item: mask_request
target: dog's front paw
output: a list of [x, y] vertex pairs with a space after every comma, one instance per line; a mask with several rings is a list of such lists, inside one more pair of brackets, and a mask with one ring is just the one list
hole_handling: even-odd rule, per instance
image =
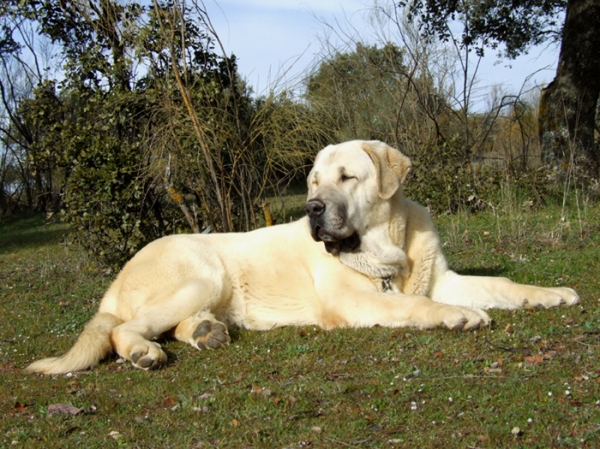
[[536, 287], [534, 291], [524, 299], [523, 306], [531, 308], [538, 308], [540, 309], [556, 307], [562, 305], [571, 306], [579, 303], [580, 299], [576, 292], [572, 289], [568, 288], [542, 288]]
[[574, 290], [570, 288], [553, 288], [554, 291], [559, 294], [561, 298], [560, 305], [571, 306], [580, 303], [580, 298], [578, 294]]
[[443, 315], [442, 320], [443, 325], [452, 330], [472, 330], [487, 326], [491, 323], [491, 319], [486, 312], [479, 309], [473, 309], [457, 306], [445, 306], [441, 311]]

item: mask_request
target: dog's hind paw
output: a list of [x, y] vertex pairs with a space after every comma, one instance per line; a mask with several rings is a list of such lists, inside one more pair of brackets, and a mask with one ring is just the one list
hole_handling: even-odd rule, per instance
[[158, 368], [166, 363], [167, 357], [165, 353], [161, 348], [159, 344], [154, 342], [149, 342], [142, 344], [138, 344], [134, 346], [130, 353], [130, 358], [134, 367], [145, 370], [149, 370]]
[[231, 341], [226, 325], [218, 321], [212, 322], [209, 320], [205, 320], [200, 322], [193, 334], [194, 346], [199, 349], [217, 349], [228, 346]]

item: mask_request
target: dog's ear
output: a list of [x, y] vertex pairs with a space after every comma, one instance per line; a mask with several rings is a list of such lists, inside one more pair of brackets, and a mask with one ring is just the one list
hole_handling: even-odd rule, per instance
[[412, 167], [411, 160], [399, 151], [382, 142], [376, 141], [363, 142], [362, 147], [364, 151], [368, 154], [374, 163], [377, 175], [378, 191], [379, 196], [384, 199], [390, 199], [405, 180]]

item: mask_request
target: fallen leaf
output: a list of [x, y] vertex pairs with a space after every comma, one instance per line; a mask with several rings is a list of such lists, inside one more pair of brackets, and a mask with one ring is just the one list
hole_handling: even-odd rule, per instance
[[49, 405], [47, 412], [47, 416], [51, 416], [56, 414], [63, 415], [76, 415], [81, 413], [85, 410], [82, 408], [78, 408], [68, 403], [62, 403], [58, 404], [53, 404]]
[[22, 404], [19, 402], [15, 402], [15, 404], [13, 408], [11, 409], [11, 413], [25, 413], [28, 405], [26, 404]]
[[390, 338], [395, 338], [404, 334], [404, 330], [402, 329], [396, 329], [390, 336]]
[[239, 422], [235, 419], [233, 419], [232, 422], [233, 427], [237, 428], [239, 424]]
[[544, 361], [544, 357], [539, 355], [536, 355], [532, 356], [528, 356], [524, 358], [525, 362], [531, 365], [535, 365], [540, 364]]
[[177, 403], [176, 399], [170, 396], [167, 396], [163, 401], [161, 405], [163, 407], [172, 407], [176, 405]]
[[9, 365], [0, 363], [0, 373], [16, 373], [17, 371], [16, 369]]

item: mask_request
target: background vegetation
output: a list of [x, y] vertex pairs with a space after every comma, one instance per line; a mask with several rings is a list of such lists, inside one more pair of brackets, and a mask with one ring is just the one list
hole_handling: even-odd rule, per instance
[[[227, 53], [200, 2], [154, 1], [150, 4], [104, 0], [84, 0], [66, 3], [54, 0], [9, 0], [0, 7], [0, 215], [7, 216], [21, 210], [40, 211], [69, 224], [76, 232], [69, 235], [72, 243], [86, 248], [101, 264], [117, 269], [143, 245], [160, 236], [176, 232], [251, 230], [265, 222], [264, 212], [271, 212], [266, 198], [279, 196], [288, 186], [302, 182], [314, 154], [327, 144], [355, 138], [384, 140], [413, 158], [415, 169], [406, 193], [429, 207], [436, 214], [493, 207], [504, 184], [518, 187], [523, 200], [537, 207], [575, 186], [589, 200], [596, 196], [599, 180], [585, 156], [594, 152], [594, 141], [583, 150], [573, 136], [571, 147], [554, 158], [544, 157], [537, 126], [539, 90], [507, 96], [497, 89], [482, 93], [477, 86], [477, 62], [485, 47], [505, 44], [508, 58], [543, 40], [546, 27], [555, 31], [566, 2], [552, 0], [540, 10], [539, 32], [518, 36], [497, 34], [501, 0], [488, 10], [471, 10], [467, 1], [454, 12], [470, 35], [452, 35], [451, 14], [434, 1], [407, 5], [373, 2], [369, 24], [379, 37], [366, 45], [359, 36], [335, 47], [324, 39], [321, 61], [309, 70], [300, 84], [280, 87], [257, 97], [238, 72], [235, 56]], [[526, 7], [515, 10], [521, 25], [533, 19]], [[490, 22], [473, 22], [474, 17], [488, 17]]]

